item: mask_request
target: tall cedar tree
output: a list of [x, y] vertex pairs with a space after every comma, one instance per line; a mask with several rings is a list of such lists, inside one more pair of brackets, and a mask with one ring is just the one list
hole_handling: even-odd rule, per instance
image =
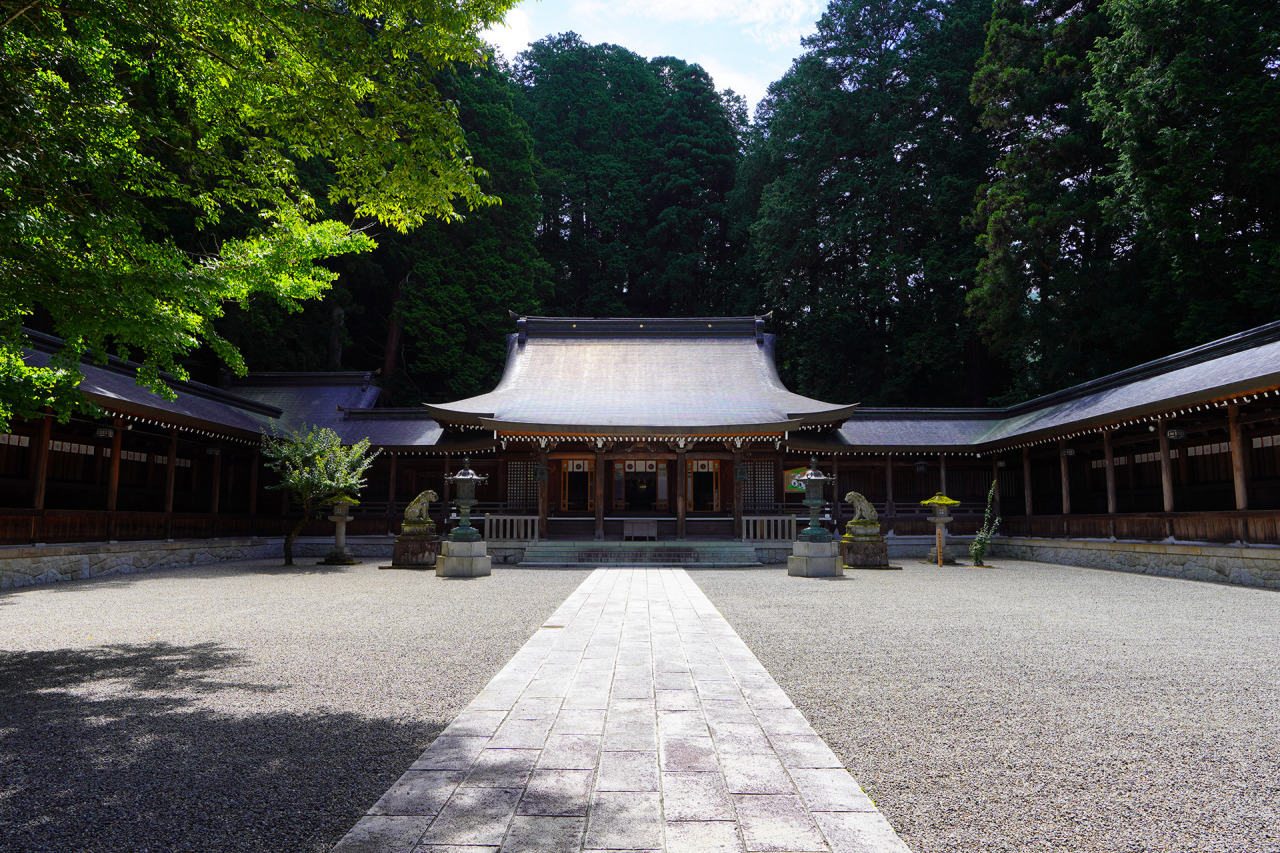
[[1172, 342], [1157, 306], [1152, 303], [1143, 273], [1150, 260], [1142, 246], [1132, 242], [1133, 222], [1106, 207], [1110, 192], [1107, 178], [1113, 158], [1103, 143], [1100, 125], [1093, 121], [1083, 97], [1093, 80], [1087, 55], [1109, 28], [1099, 2], [997, 0], [972, 88], [973, 101], [981, 110], [981, 123], [999, 153], [989, 181], [979, 192], [975, 218], [984, 252], [978, 267], [978, 286], [970, 295], [969, 306], [987, 341], [1003, 357], [1013, 377], [1007, 403], [1070, 385], [1168, 351]]
[[733, 260], [725, 201], [738, 162], [736, 112], [742, 108], [731, 95], [718, 95], [703, 69], [669, 57], [650, 61], [615, 45], [588, 45], [572, 32], [542, 39], [517, 57], [515, 68], [520, 104], [535, 141], [541, 207], [537, 243], [541, 256], [551, 265], [553, 285], [549, 306], [556, 314], [615, 315], [701, 313]]
[[1273, 0], [1111, 0], [1103, 5], [1113, 22], [1112, 34], [1099, 40], [1092, 57], [1097, 72], [1091, 95], [1093, 110], [1117, 156], [1117, 183], [1121, 207], [1143, 225], [1142, 236], [1158, 248], [1159, 299], [1169, 304], [1178, 327], [1178, 344], [1192, 345], [1280, 317], [1280, 5]]
[[759, 196], [751, 227], [753, 260], [763, 281], [756, 305], [777, 308], [784, 375], [797, 390], [825, 399], [886, 404], [976, 404], [989, 394], [984, 359], [963, 309], [977, 259], [973, 235], [962, 225], [990, 158], [985, 140], [974, 131], [977, 116], [967, 96], [974, 64], [981, 51], [987, 3], [982, 0], [834, 0], [805, 45], [809, 49], [770, 91], [760, 109], [741, 177], [758, 187], [738, 186], [739, 206]]

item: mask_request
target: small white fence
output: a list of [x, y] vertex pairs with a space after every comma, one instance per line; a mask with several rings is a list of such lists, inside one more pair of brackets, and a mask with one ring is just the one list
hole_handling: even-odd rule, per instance
[[520, 516], [493, 514], [485, 513], [485, 522], [484, 533], [486, 541], [522, 541], [530, 542], [538, 540], [538, 516]]
[[783, 541], [795, 541], [797, 533], [797, 521], [795, 515], [785, 515], [781, 516], [743, 516], [743, 541], [764, 541], [768, 540]]

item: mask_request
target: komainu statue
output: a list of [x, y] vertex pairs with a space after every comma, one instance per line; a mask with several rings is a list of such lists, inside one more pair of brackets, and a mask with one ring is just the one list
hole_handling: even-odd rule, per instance
[[403, 527], [404, 534], [412, 535], [421, 534], [434, 534], [435, 526], [429, 515], [429, 509], [431, 502], [438, 500], [438, 494], [433, 490], [425, 490], [415, 497], [406, 508]]
[[844, 502], [852, 506], [853, 514], [851, 521], [862, 522], [878, 522], [878, 515], [873, 505], [860, 493], [850, 491], [844, 497]]
[[872, 503], [859, 493], [851, 491], [844, 496], [843, 502], [851, 507], [852, 516], [845, 526], [845, 533], [841, 540], [841, 555], [845, 569], [887, 569], [898, 568], [889, 565], [886, 541], [881, 533], [877, 513]]
[[423, 570], [435, 567], [439, 546], [439, 538], [435, 533], [435, 526], [429, 515], [430, 503], [439, 499], [434, 490], [426, 490], [417, 495], [406, 508], [401, 535], [396, 540], [393, 550], [392, 564], [379, 567], [385, 569], [414, 569]]

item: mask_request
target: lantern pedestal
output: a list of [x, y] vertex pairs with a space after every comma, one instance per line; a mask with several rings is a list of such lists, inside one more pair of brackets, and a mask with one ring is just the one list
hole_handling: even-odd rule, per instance
[[841, 559], [845, 569], [867, 569], [888, 570], [902, 568], [889, 565], [887, 544], [880, 530], [878, 521], [851, 520], [846, 526], [846, 532], [840, 542]]
[[842, 576], [844, 568], [839, 553], [840, 543], [833, 540], [824, 542], [806, 541], [801, 540], [794, 543], [792, 555], [788, 557], [787, 565], [788, 575], [802, 577], [827, 577]]
[[491, 575], [491, 559], [487, 552], [487, 543], [483, 541], [457, 541], [447, 538], [442, 544], [442, 551], [436, 559], [436, 575], [442, 577], [478, 577]]
[[[955, 519], [948, 514], [939, 513], [939, 515], [927, 518], [934, 523], [936, 528], [934, 548], [932, 547], [923, 562], [939, 566], [946, 565], [956, 565], [957, 561], [947, 542], [947, 525]], [[941, 559], [939, 559], [939, 548], [941, 548]]]
[[339, 502], [334, 504], [334, 514], [327, 519], [335, 523], [335, 535], [334, 546], [318, 564], [323, 565], [352, 565], [358, 562], [346, 547], [345, 528], [347, 523], [351, 518], [349, 511], [349, 503]]

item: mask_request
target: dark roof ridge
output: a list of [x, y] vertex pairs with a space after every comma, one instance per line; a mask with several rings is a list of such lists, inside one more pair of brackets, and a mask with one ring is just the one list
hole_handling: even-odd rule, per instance
[[360, 383], [367, 386], [372, 383], [373, 375], [372, 371], [313, 371], [311, 372], [251, 372], [242, 377], [230, 376], [227, 381], [233, 385], [250, 385], [289, 386], [312, 385], [346, 385]]
[[550, 317], [513, 315], [521, 342], [529, 336], [542, 337], [656, 337], [683, 336], [716, 337], [727, 336], [758, 337], [763, 331], [763, 324], [772, 314], [732, 317], [691, 317], [669, 318], [638, 317], [630, 318], [608, 317]]
[[[221, 389], [191, 380], [181, 380], [162, 370], [158, 375], [175, 391], [180, 391], [247, 411], [278, 419], [283, 415], [283, 410]], [[121, 375], [132, 377], [136, 380], [141, 364], [107, 354], [105, 364], [97, 362], [89, 352], [80, 357], [80, 362]], [[55, 336], [25, 328], [21, 330], [35, 349], [52, 355], [58, 353], [66, 345], [63, 340]], [[155, 393], [149, 386], [139, 386]]]
[[1101, 391], [1121, 386], [1154, 376], [1165, 374], [1177, 369], [1205, 362], [1280, 340], [1280, 321], [1275, 321], [1128, 368], [999, 410], [1006, 416], [1024, 414]]

